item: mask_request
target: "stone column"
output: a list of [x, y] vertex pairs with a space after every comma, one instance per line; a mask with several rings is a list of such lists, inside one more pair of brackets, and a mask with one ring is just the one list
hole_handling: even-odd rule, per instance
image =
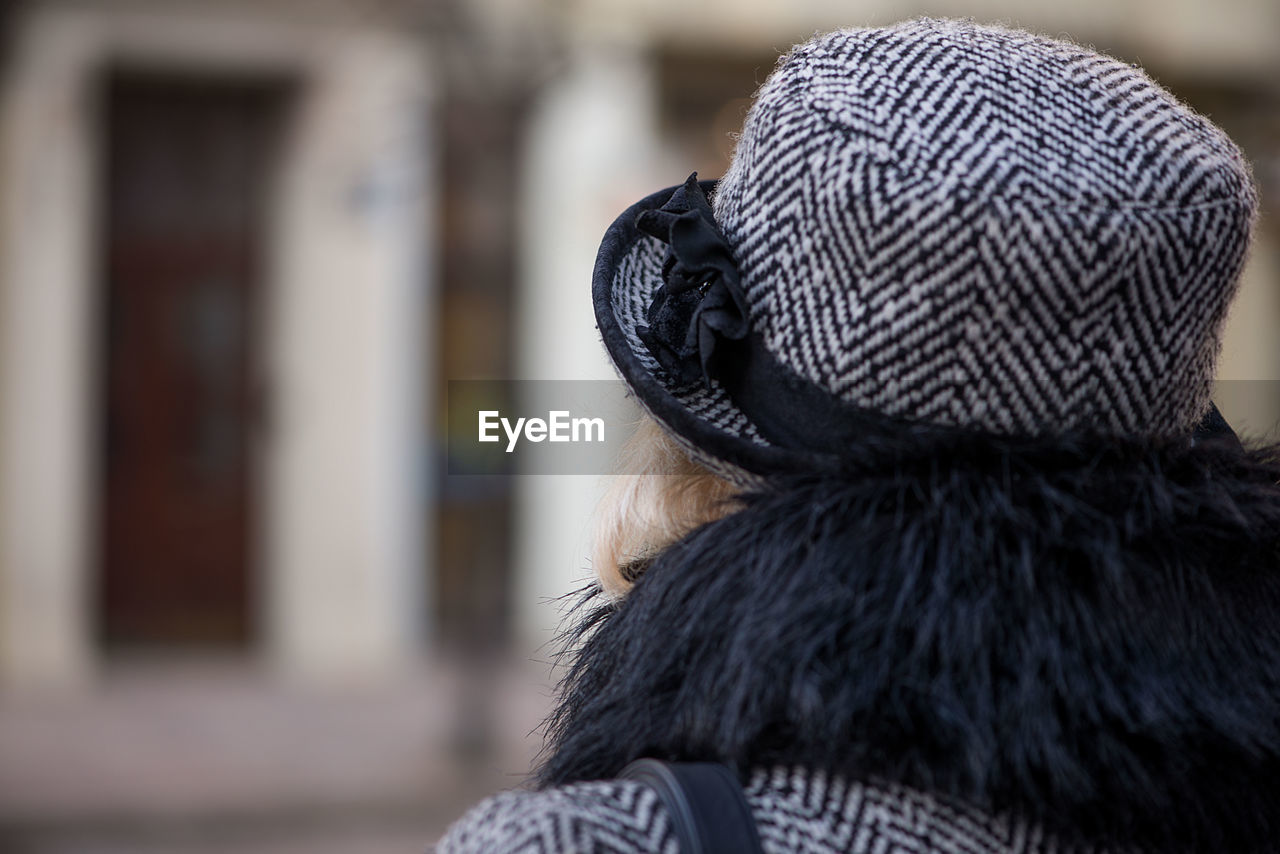
[[432, 96], [420, 46], [411, 40], [373, 34], [345, 37], [315, 55], [300, 103], [280, 187], [273, 296], [267, 341], [274, 404], [265, 487], [269, 519], [266, 551], [269, 653], [284, 672], [310, 679], [358, 678], [394, 670], [410, 662], [420, 645], [425, 609], [423, 577], [425, 470], [422, 406], [423, 377], [429, 375], [422, 338], [423, 315], [429, 304], [427, 218], [436, 203], [432, 158]]
[[[591, 275], [597, 248], [606, 227], [624, 208], [661, 185], [652, 175], [657, 151], [653, 76], [636, 45], [603, 42], [577, 50], [566, 74], [542, 94], [531, 121], [524, 166], [520, 294], [518, 316], [520, 379], [578, 380], [615, 378], [595, 328], [590, 295]], [[552, 638], [559, 611], [547, 601], [576, 588], [590, 573], [587, 557], [588, 522], [600, 494], [601, 476], [560, 474], [522, 477], [517, 484], [515, 613], [518, 637], [533, 649]]]

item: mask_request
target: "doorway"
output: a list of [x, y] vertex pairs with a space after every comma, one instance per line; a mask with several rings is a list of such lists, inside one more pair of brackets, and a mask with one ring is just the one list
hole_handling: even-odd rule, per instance
[[102, 99], [103, 132], [101, 233], [102, 407], [98, 597], [99, 641], [107, 648], [249, 648], [258, 635], [256, 544], [259, 531], [256, 454], [264, 407], [259, 358], [267, 209], [287, 94], [282, 83], [244, 80], [208, 80], [119, 71], [107, 76]]

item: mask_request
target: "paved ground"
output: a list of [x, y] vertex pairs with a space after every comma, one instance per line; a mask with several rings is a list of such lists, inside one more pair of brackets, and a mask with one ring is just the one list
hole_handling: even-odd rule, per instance
[[92, 690], [78, 695], [33, 697], [0, 696], [0, 851], [16, 854], [238, 853], [376, 854], [424, 850], [466, 806], [487, 793], [520, 783], [539, 744], [531, 733], [546, 712], [549, 693], [547, 667], [437, 662], [393, 683], [357, 685], [322, 690], [286, 685], [243, 665], [187, 662], [116, 667]]

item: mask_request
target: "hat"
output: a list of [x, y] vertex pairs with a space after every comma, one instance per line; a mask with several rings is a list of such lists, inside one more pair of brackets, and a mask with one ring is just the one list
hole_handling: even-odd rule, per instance
[[1248, 168], [1228, 136], [1132, 66], [1071, 43], [972, 22], [921, 19], [882, 29], [849, 29], [817, 37], [786, 54], [757, 94], [727, 173], [717, 182], [688, 181], [640, 200], [612, 223], [601, 245], [592, 285], [596, 319], [609, 356], [641, 405], [698, 459], [721, 473], [760, 475], [828, 464], [868, 431], [939, 427], [1015, 438], [1077, 433], [1147, 437], [1187, 436], [1206, 414], [1224, 319], [1246, 254], [1257, 199]]

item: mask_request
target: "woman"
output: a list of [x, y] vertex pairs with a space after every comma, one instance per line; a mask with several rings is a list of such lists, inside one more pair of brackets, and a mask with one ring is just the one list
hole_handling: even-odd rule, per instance
[[593, 294], [602, 340], [621, 375], [657, 426], [643, 439], [649, 474], [625, 478], [603, 513], [599, 593], [580, 618], [573, 658], [534, 791], [504, 793], [473, 809], [446, 836], [441, 851], [675, 851], [677, 814], [649, 783], [618, 777], [636, 759], [720, 762], [740, 779], [764, 851], [1276, 851], [1280, 833], [1280, 457], [1274, 448], [1243, 449], [1208, 400], [1223, 322], [1244, 259], [1257, 201], [1246, 164], [1229, 139], [1134, 68], [1075, 45], [975, 23], [921, 20], [820, 36], [785, 55], [755, 99], [729, 171], [718, 183], [689, 182], [638, 202], [605, 235]]

